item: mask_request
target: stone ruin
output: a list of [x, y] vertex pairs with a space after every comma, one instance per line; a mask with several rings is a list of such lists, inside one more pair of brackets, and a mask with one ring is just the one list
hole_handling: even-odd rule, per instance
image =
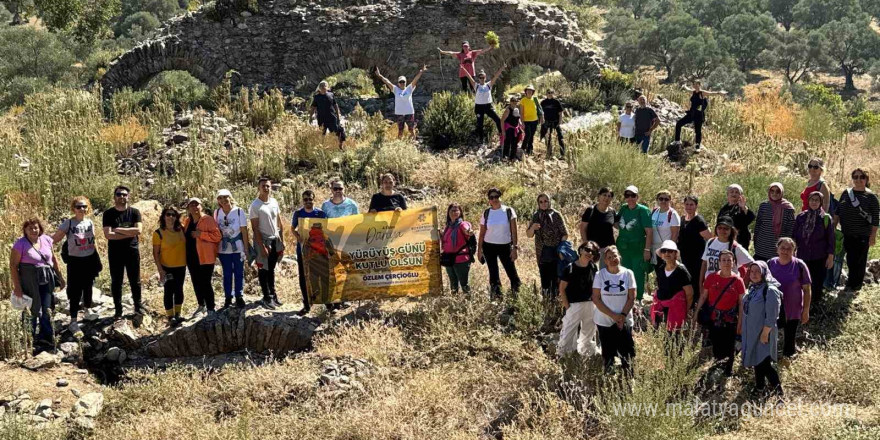
[[290, 89], [315, 86], [324, 78], [352, 68], [372, 69], [377, 66], [387, 78], [404, 75], [411, 79], [423, 64], [429, 65], [429, 70], [419, 82], [418, 95], [459, 88], [457, 60], [439, 55], [437, 49], [458, 50], [462, 41], [468, 40], [475, 49], [487, 47], [483, 36], [492, 30], [500, 37], [500, 47], [479, 58], [476, 65], [491, 74], [505, 61], [511, 67], [522, 64], [533, 64], [559, 71], [572, 82], [595, 79], [606, 65], [595, 47], [583, 38], [575, 20], [555, 6], [518, 0], [380, 0], [367, 2], [360, 0], [258, 0], [253, 11], [236, 11], [223, 17], [207, 6], [166, 22], [156, 38], [145, 42], [114, 60], [101, 81], [105, 97], [124, 87], [140, 88], [161, 71], [185, 70], [209, 86], [216, 86], [231, 69], [237, 72], [232, 76], [233, 86], [257, 86]]

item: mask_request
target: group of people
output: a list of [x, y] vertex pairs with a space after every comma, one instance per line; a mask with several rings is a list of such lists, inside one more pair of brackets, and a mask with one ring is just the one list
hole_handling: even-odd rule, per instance
[[[262, 295], [261, 306], [272, 309], [282, 305], [275, 287], [275, 269], [285, 250], [279, 204], [272, 194], [272, 180], [262, 177], [258, 183], [258, 195], [246, 209], [239, 207], [228, 189], [217, 191], [216, 208], [209, 215], [201, 199], [194, 197], [187, 200], [183, 212], [173, 205], [162, 208], [158, 227], [151, 235], [153, 260], [164, 291], [163, 303], [169, 326], [175, 326], [183, 322], [184, 282], [188, 272], [198, 305], [193, 317], [216, 315], [215, 293], [211, 282], [217, 260], [221, 264], [225, 301], [221, 309], [246, 307], [243, 296], [245, 267], [253, 263], [256, 268]], [[14, 297], [18, 299], [28, 297], [36, 352], [54, 347], [54, 331], [51, 318], [55, 288], [65, 289], [69, 300], [71, 321], [69, 329], [74, 335], [81, 334], [79, 322], [92, 307], [93, 282], [104, 268], [96, 246], [97, 226], [91, 215], [93, 211], [89, 198], [78, 196], [71, 201], [72, 216], [62, 222], [50, 236], [43, 221], [35, 216], [22, 224], [22, 237], [15, 242], [10, 257]], [[142, 314], [146, 311], [142, 301], [140, 237], [144, 232], [142, 213], [130, 204], [131, 190], [124, 185], [114, 188], [114, 206], [103, 212], [100, 227], [106, 240], [115, 320], [124, 317], [123, 284], [127, 275], [134, 314]], [[302, 192], [302, 206], [293, 211], [291, 225], [297, 238], [296, 256], [299, 261], [299, 278], [303, 301], [302, 315], [310, 311], [302, 258], [302, 248], [311, 244], [310, 240], [297, 234], [296, 230], [302, 218], [332, 218], [359, 214], [361, 210], [355, 201], [345, 196], [345, 186], [341, 179], [335, 178], [328, 183], [332, 195], [318, 207], [313, 189]], [[380, 176], [380, 190], [370, 201], [369, 212], [377, 212], [407, 209], [406, 198], [394, 189], [397, 182], [392, 174]], [[53, 247], [60, 242], [60, 258], [66, 263], [66, 277], [62, 273]], [[337, 303], [329, 308], [345, 306]]]
[[[799, 327], [810, 322], [811, 312], [824, 305], [823, 291], [837, 288], [844, 257], [849, 271], [845, 289], [856, 292], [863, 286], [869, 248], [874, 245], [880, 218], [878, 198], [869, 188], [869, 176], [862, 168], [851, 172], [852, 186], [834, 198], [822, 177], [825, 163], [816, 157], [807, 164], [809, 176], [797, 207], [785, 198], [783, 184], [774, 181], [767, 189], [767, 197], [754, 213], [747, 204], [742, 186], [733, 183], [727, 187], [727, 202], [720, 209], [713, 229], [698, 212], [699, 198], [691, 194], [683, 199], [684, 215], [675, 211], [669, 191], [657, 192], [653, 210], [640, 202], [639, 188], [630, 185], [623, 191], [624, 203], [613, 209], [614, 192], [609, 188], [600, 189], [595, 203], [584, 210], [579, 226], [580, 244], [575, 252], [563, 216], [553, 208], [550, 196], [542, 193], [537, 198], [537, 208], [526, 225], [526, 235], [533, 239], [542, 292], [549, 301], [555, 294], [565, 310], [558, 346], [559, 356], [575, 351], [582, 355], [601, 354], [609, 370], [619, 357], [625, 371], [631, 373], [630, 362], [635, 353], [633, 336], [633, 309], [642, 302], [648, 274], [653, 273], [656, 285], [647, 319], [673, 333], [699, 325], [724, 375], [732, 376], [737, 338], [741, 339], [742, 365], [755, 368], [757, 389], [782, 393], [778, 372], [771, 362], [778, 360], [776, 341], [779, 330], [784, 333], [783, 360], [786, 364], [797, 355], [796, 338]], [[442, 235], [442, 249], [455, 257], [446, 268], [452, 292], [469, 292], [468, 275], [473, 258], [468, 257], [467, 241], [477, 235], [476, 259], [488, 267], [490, 296], [501, 295], [500, 262], [515, 294], [522, 283], [515, 264], [520, 250], [516, 210], [502, 203], [500, 190], [494, 187], [487, 192], [488, 208], [481, 214], [476, 235], [458, 203], [447, 208], [447, 223]]]

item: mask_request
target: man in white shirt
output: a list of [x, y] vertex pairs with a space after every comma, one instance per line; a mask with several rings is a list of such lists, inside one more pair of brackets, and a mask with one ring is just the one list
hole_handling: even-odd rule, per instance
[[263, 305], [268, 308], [273, 309], [281, 305], [275, 287], [275, 268], [284, 251], [283, 234], [283, 228], [280, 216], [280, 208], [276, 199], [271, 197], [272, 183], [271, 179], [265, 177], [258, 180], [259, 191], [258, 198], [253, 201], [249, 208], [248, 217], [251, 223], [254, 236], [253, 241], [257, 256], [256, 261], [258, 269], [258, 276], [263, 296]]
[[517, 217], [514, 209], [502, 204], [500, 200], [502, 193], [498, 188], [491, 188], [487, 193], [490, 207], [484, 211], [480, 218], [480, 230], [478, 244], [478, 261], [486, 263], [490, 277], [490, 294], [496, 297], [501, 297], [501, 284], [498, 263], [499, 258], [511, 285], [511, 289], [516, 295], [521, 284], [515, 264], [518, 254], [518, 232], [516, 224]]
[[382, 76], [378, 68], [375, 69], [375, 74], [389, 89], [395, 95], [395, 115], [397, 116], [398, 132], [398, 138], [402, 138], [405, 123], [407, 125], [411, 136], [415, 138], [415, 114], [412, 96], [416, 88], [418, 82], [423, 73], [428, 69], [424, 64], [408, 87], [405, 75], [398, 77], [397, 85], [391, 83], [386, 77]]
[[477, 138], [482, 142], [489, 136], [484, 133], [484, 116], [487, 115], [492, 119], [495, 124], [499, 134], [502, 132], [500, 119], [494, 108], [491, 94], [493, 86], [507, 65], [505, 63], [499, 68], [490, 81], [486, 82], [486, 73], [482, 69], [477, 76], [476, 82], [467, 72], [467, 78], [471, 83], [475, 91], [475, 112], [477, 116], [476, 129]]

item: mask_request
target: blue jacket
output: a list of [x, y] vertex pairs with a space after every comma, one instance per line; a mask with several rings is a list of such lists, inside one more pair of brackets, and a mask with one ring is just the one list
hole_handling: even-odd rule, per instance
[[559, 256], [560, 254], [560, 259], [558, 263], [557, 274], [558, 278], [562, 276], [567, 267], [577, 260], [579, 256], [577, 252], [573, 247], [573, 244], [569, 241], [561, 241], [556, 251]]

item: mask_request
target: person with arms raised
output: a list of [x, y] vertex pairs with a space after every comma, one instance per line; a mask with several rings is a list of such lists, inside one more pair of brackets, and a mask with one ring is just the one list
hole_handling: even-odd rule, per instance
[[491, 120], [494, 122], [500, 136], [502, 132], [501, 121], [495, 110], [492, 99], [492, 88], [496, 83], [502, 72], [506, 67], [505, 63], [494, 75], [490, 81], [486, 82], [486, 73], [481, 70], [477, 76], [476, 82], [469, 73], [467, 79], [472, 83], [475, 90], [475, 113], [477, 117], [476, 126], [476, 133], [478, 138], [481, 142], [488, 138], [484, 131], [484, 118], [487, 114]]
[[418, 81], [427, 69], [425, 64], [419, 71], [413, 79], [411, 84], [407, 86], [407, 80], [405, 76], [399, 76], [396, 85], [391, 83], [386, 77], [382, 76], [378, 68], [375, 69], [375, 74], [389, 89], [395, 97], [395, 114], [397, 118], [398, 130], [398, 139], [402, 138], [405, 124], [408, 128], [410, 134], [414, 139], [415, 135], [415, 112], [412, 98], [417, 86]]
[[475, 77], [475, 61], [478, 56], [487, 52], [494, 48], [490, 46], [480, 50], [471, 50], [468, 40], [461, 43], [461, 52], [447, 51], [437, 48], [440, 54], [455, 57], [459, 62], [459, 75], [461, 90], [467, 92], [473, 91], [471, 87], [473, 83], [469, 84], [468, 79]]

